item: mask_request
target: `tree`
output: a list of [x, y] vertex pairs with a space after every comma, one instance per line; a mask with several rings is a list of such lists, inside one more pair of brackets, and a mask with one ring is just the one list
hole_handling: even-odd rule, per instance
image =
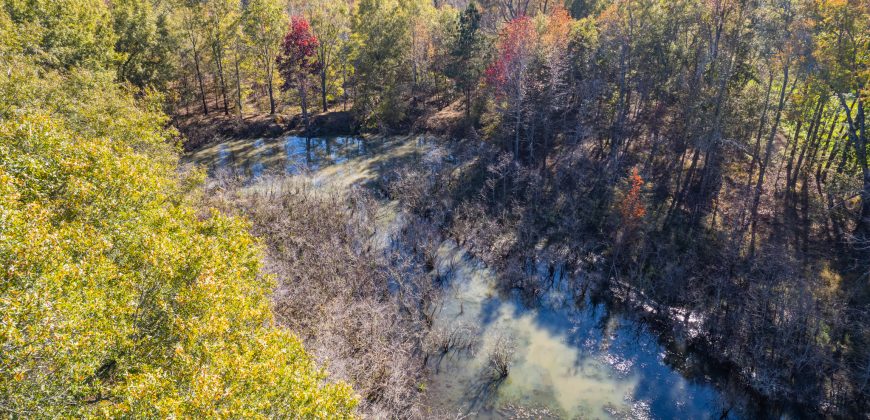
[[[540, 50], [536, 58], [534, 74], [535, 98], [530, 108], [530, 116], [533, 120], [532, 127], [527, 136], [529, 147], [529, 157], [531, 161], [547, 163], [545, 159], [537, 159], [539, 155], [545, 156], [556, 132], [552, 129], [556, 120], [571, 112], [571, 107], [569, 83], [570, 65], [569, 47], [570, 33], [575, 23], [566, 9], [556, 5], [548, 15], [540, 16], [538, 26], [542, 28], [540, 36]], [[541, 148], [536, 143], [543, 143]]]
[[202, 33], [204, 24], [203, 13], [201, 5], [196, 4], [182, 5], [179, 9], [179, 16], [181, 31], [189, 46], [192, 56], [197, 83], [199, 90], [201, 102], [204, 114], [208, 115], [208, 109], [203, 72], [201, 67], [203, 42], [203, 37]]
[[303, 122], [308, 128], [307, 98], [309, 86], [309, 76], [320, 72], [322, 64], [316, 60], [319, 41], [312, 33], [308, 21], [302, 16], [292, 16], [289, 30], [284, 38], [280, 55], [278, 59], [278, 68], [285, 81], [283, 88], [286, 90], [295, 87], [299, 93]]
[[233, 59], [233, 67], [234, 73], [236, 109], [239, 119], [243, 119], [243, 99], [244, 93], [242, 85], [242, 67], [249, 62], [249, 54], [247, 54], [244, 37], [242, 30], [242, 16], [239, 14], [239, 20], [236, 25], [233, 25], [228, 36], [229, 41], [232, 45]]
[[[347, 385], [325, 383], [325, 373], [318, 369], [296, 335], [275, 326], [270, 304], [271, 278], [260, 273], [260, 248], [244, 220], [195, 208], [196, 192], [205, 175], [197, 170], [180, 176], [175, 144], [177, 133], [161, 110], [161, 96], [145, 93], [136, 98], [116, 80], [115, 68], [92, 68], [86, 60], [60, 69], [25, 49], [26, 38], [39, 22], [14, 23], [0, 7], [0, 93], [0, 272], [0, 417], [55, 418], [124, 417], [232, 417], [351, 418], [356, 401]], [[77, 11], [69, 9], [62, 21], [74, 23]], [[86, 20], [75, 31], [95, 31]], [[107, 44], [108, 52], [94, 52], [98, 56], [115, 54]], [[64, 57], [78, 56], [75, 51], [64, 51]]]
[[282, 40], [286, 26], [287, 18], [277, 0], [251, 0], [243, 13], [243, 27], [247, 42], [254, 51], [254, 57], [259, 65], [259, 69], [266, 85], [269, 98], [270, 114], [276, 114], [276, 105], [274, 94], [275, 73]]
[[447, 34], [452, 28], [444, 24], [446, 17], [452, 23], [455, 15], [453, 7], [444, 7], [438, 10], [431, 2], [423, 0], [410, 0], [401, 3], [400, 9], [407, 17], [407, 23], [409, 27], [410, 39], [411, 84], [412, 101], [416, 102], [421, 93], [428, 92], [436, 85], [439, 72], [432, 71], [438, 65], [434, 62], [441, 57], [441, 53], [446, 50]]
[[794, 19], [794, 11], [790, 3], [783, 3], [782, 12], [782, 23], [781, 38], [777, 39], [778, 53], [776, 57], [781, 66], [782, 75], [778, 98], [778, 104], [774, 113], [773, 122], [763, 156], [759, 163], [759, 172], [753, 194], [750, 216], [750, 253], [754, 253], [757, 227], [758, 210], [763, 190], [765, 176], [774, 148], [783, 111], [787, 102], [788, 97], [796, 86], [794, 76], [790, 74], [796, 48], [795, 35], [792, 23]]
[[627, 188], [619, 205], [619, 212], [622, 225], [626, 231], [634, 230], [646, 214], [646, 209], [641, 195], [644, 184], [644, 180], [640, 175], [637, 167], [633, 167], [630, 171], [627, 182]]
[[447, 67], [447, 76], [453, 78], [457, 89], [463, 93], [465, 105], [466, 119], [470, 116], [473, 92], [479, 83], [483, 72], [483, 52], [482, 37], [479, 31], [481, 16], [473, 0], [461, 15], [457, 23], [456, 33], [451, 50], [450, 61]]
[[870, 96], [870, 40], [870, 14], [867, 10], [867, 2], [858, 0], [843, 1], [822, 1], [818, 3], [820, 26], [816, 38], [816, 50], [814, 54], [820, 63], [822, 76], [830, 86], [846, 117], [849, 140], [853, 148], [857, 162], [861, 171], [863, 188], [861, 194], [862, 205], [855, 230], [864, 237], [870, 235], [870, 166], [868, 166], [868, 137], [866, 129], [865, 102]]
[[412, 67], [409, 62], [411, 47], [410, 19], [406, 6], [394, 0], [360, 0], [352, 24], [352, 41], [354, 46], [356, 89], [353, 107], [358, 118], [366, 124], [379, 126], [383, 129], [398, 124], [404, 119], [406, 106], [405, 101], [410, 88], [411, 74], [406, 70]]
[[340, 72], [340, 67], [345, 63], [336, 63], [336, 60], [341, 60], [340, 54], [349, 38], [349, 21], [350, 13], [346, 0], [324, 0], [314, 3], [310, 12], [312, 29], [319, 42], [317, 46], [317, 60], [320, 64], [319, 75], [322, 112], [328, 111], [328, 96], [334, 82]]
[[118, 79], [131, 83], [141, 89], [149, 85], [164, 91], [168, 84], [177, 78], [173, 54], [177, 46], [176, 33], [171, 30], [167, 12], [154, 6], [150, 0], [117, 0], [112, 3], [111, 11], [114, 31], [117, 35], [114, 48], [118, 55]]
[[228, 91], [225, 70], [225, 54], [230, 45], [231, 38], [239, 21], [239, 14], [234, 2], [227, 0], [207, 0], [205, 4], [206, 20], [205, 24], [206, 40], [211, 49], [213, 62], [220, 88], [225, 116], [229, 114], [229, 106]]
[[523, 104], [528, 88], [528, 71], [535, 52], [537, 40], [537, 34], [532, 21], [529, 17], [521, 16], [510, 21], [500, 32], [497, 48], [497, 56], [495, 60], [487, 69], [485, 74], [488, 85], [493, 88], [502, 110], [503, 114], [512, 118], [514, 140], [513, 145], [514, 157], [518, 159], [520, 155], [520, 139], [523, 122]]
[[19, 38], [21, 49], [36, 58], [41, 65], [54, 69], [70, 69], [76, 67], [91, 69], [109, 69], [114, 64], [115, 54], [112, 48], [116, 38], [112, 23], [112, 18], [104, 2], [92, 0], [61, 0], [55, 1], [36, 0], [32, 1], [4, 1], [3, 5], [11, 22], [23, 32]]
[[573, 17], [577, 19], [583, 18], [588, 16], [596, 12], [598, 8], [599, 0], [574, 0], [566, 2], [566, 4], [570, 3], [570, 12]]

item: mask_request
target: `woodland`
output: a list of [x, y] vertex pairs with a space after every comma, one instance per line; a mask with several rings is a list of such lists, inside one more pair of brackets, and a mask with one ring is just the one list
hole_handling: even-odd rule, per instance
[[[0, 0], [0, 417], [461, 418], [459, 414], [427, 409], [426, 386], [432, 360], [449, 352], [473, 351], [473, 325], [446, 331], [432, 325], [445, 278], [437, 263], [439, 244], [452, 239], [498, 274], [498, 288], [533, 303], [545, 293], [557, 271], [569, 271], [636, 312], [648, 312], [649, 323], [728, 372], [763, 417], [777, 418], [783, 405], [808, 418], [864, 418], [870, 410], [870, 153], [865, 106], [870, 98], [870, 1], [862, 0]], [[278, 194], [250, 193], [241, 177], [217, 176], [185, 159], [189, 153], [224, 140], [286, 136], [357, 135], [365, 139], [425, 135], [438, 144], [439, 158], [394, 162], [377, 181], [346, 193], [316, 193], [303, 181], [282, 179]], [[384, 202], [395, 202], [409, 221], [386, 251], [369, 244]], [[510, 377], [511, 351], [497, 347], [490, 356], [493, 377]]]

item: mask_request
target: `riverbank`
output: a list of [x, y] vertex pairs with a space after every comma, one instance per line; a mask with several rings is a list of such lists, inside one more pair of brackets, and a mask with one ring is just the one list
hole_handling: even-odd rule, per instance
[[179, 115], [174, 118], [173, 123], [183, 136], [184, 141], [182, 145], [185, 152], [189, 153], [223, 140], [240, 140], [260, 138], [274, 138], [289, 135], [316, 137], [321, 136], [354, 136], [361, 132], [350, 111], [331, 111], [311, 115], [307, 132], [300, 115], [284, 115], [254, 114], [241, 116], [216, 113], [205, 115]]
[[[585, 152], [562, 153], [569, 157], [546, 166], [525, 165], [484, 142], [452, 142], [451, 163], [440, 167], [416, 166], [396, 169], [402, 178], [427, 181], [399, 182], [390, 191], [393, 198], [404, 202], [412, 213], [423, 216], [500, 275], [497, 289], [504, 293], [517, 293], [528, 302], [539, 302], [546, 293], [559, 266], [570, 273], [599, 276], [614, 301], [654, 322], [662, 339], [705, 354], [711, 363], [727, 371], [729, 387], [745, 388], [765, 416], [788, 412], [800, 416], [850, 416], [861, 412], [862, 399], [848, 399], [847, 394], [861, 391], [851, 387], [849, 375], [861, 375], [851, 365], [862, 349], [836, 347], [827, 332], [841, 324], [836, 304], [839, 298], [832, 289], [840, 281], [823, 254], [803, 266], [790, 257], [785, 245], [777, 249], [773, 240], [755, 256], [736, 256], [723, 233], [699, 231], [664, 220], [668, 208], [651, 208], [640, 223], [626, 224], [621, 205], [629, 188], [624, 182], [609, 190], [596, 181], [601, 168], [585, 159]], [[543, 277], [530, 267], [543, 267]], [[818, 336], [813, 340], [802, 339], [808, 334]], [[823, 368], [808, 371], [810, 365]]]
[[274, 138], [292, 135], [304, 137], [343, 137], [383, 135], [398, 136], [421, 135], [431, 135], [452, 138], [458, 138], [469, 134], [476, 138], [475, 130], [467, 126], [465, 113], [458, 101], [444, 107], [421, 113], [397, 127], [393, 127], [386, 133], [362, 126], [346, 103], [340, 110], [312, 113], [309, 117], [307, 129], [300, 113], [278, 114], [247, 114], [242, 116], [213, 112], [207, 115], [195, 114], [180, 114], [175, 116], [172, 123], [182, 134], [184, 152], [190, 153], [212, 144], [226, 140], [240, 140], [260, 138]]
[[[741, 418], [757, 399], [744, 393], [721, 366], [703, 356], [685, 333], [675, 334], [672, 327], [684, 319], [698, 320], [696, 316], [638, 299], [637, 292], [606, 280], [606, 259], [591, 251], [583, 255], [556, 251], [554, 245], [530, 248], [537, 254], [533, 269], [514, 270], [502, 260], [480, 251], [485, 243], [494, 251], [507, 237], [489, 235], [476, 223], [466, 232], [455, 222], [467, 219], [469, 210], [461, 195], [443, 195], [446, 186], [466, 186], [471, 193], [474, 184], [458, 182], [469, 163], [451, 144], [423, 137], [311, 138], [288, 136], [272, 139], [225, 141], [196, 151], [187, 158], [209, 168], [213, 177], [233, 175], [242, 183], [233, 188], [216, 182], [207, 194], [223, 197], [225, 211], [242, 211], [255, 219], [255, 228], [276, 260], [302, 243], [297, 239], [268, 239], [276, 229], [296, 236], [310, 225], [323, 234], [336, 230], [356, 232], [364, 225], [366, 234], [350, 236], [355, 261], [371, 259], [379, 272], [395, 273], [379, 282], [378, 291], [390, 290], [388, 303], [400, 296], [405, 317], [411, 308], [418, 318], [403, 334], [411, 338], [409, 352], [417, 362], [397, 364], [410, 370], [400, 393], [408, 404], [370, 410], [411, 409], [421, 417], [460, 413], [493, 416], [522, 413], [563, 417], [576, 414], [621, 417], [644, 414], [652, 416], [704, 416]], [[290, 281], [293, 273], [318, 278], [307, 266], [342, 267], [346, 262], [316, 259], [303, 267], [296, 257], [290, 268], [273, 269], [285, 287], [297, 287], [296, 294], [329, 295], [344, 288], [324, 288], [318, 280], [308, 286]], [[352, 379], [367, 395], [373, 389], [370, 369], [355, 376], [342, 373], [359, 363], [347, 354], [338, 363], [329, 351], [314, 350], [340, 368], [336, 379]], [[512, 339], [505, 380], [493, 380], [489, 359], [502, 335]], [[297, 319], [311, 319], [292, 310], [286, 316], [286, 325], [304, 329], [307, 342], [316, 348], [325, 344], [317, 330], [332, 331]], [[300, 210], [299, 197], [329, 190], [324, 210]], [[375, 200], [366, 199], [366, 214], [381, 214], [376, 218], [358, 219], [359, 205], [347, 193], [362, 185]], [[317, 216], [324, 212], [338, 215], [324, 226]], [[349, 308], [346, 316], [363, 321], [363, 313]], [[412, 282], [404, 283], [404, 270], [416, 273]], [[325, 238], [301, 241], [312, 244], [331, 243]], [[420, 301], [419, 290], [437, 294]], [[338, 336], [353, 337], [352, 330], [342, 330]], [[679, 394], [663, 393], [665, 389], [683, 389]], [[280, 287], [275, 299], [288, 297]], [[402, 270], [396, 271], [395, 261], [404, 261]], [[271, 208], [264, 219], [259, 207]], [[271, 185], [294, 185], [276, 191]], [[286, 218], [299, 219], [287, 228]], [[333, 251], [317, 251], [315, 255], [331, 255]], [[656, 383], [669, 383], [666, 388], [654, 388]]]

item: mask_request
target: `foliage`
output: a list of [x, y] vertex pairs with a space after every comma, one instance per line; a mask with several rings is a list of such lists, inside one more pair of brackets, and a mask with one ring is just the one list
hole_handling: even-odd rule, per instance
[[[6, 316], [18, 335], [37, 331], [43, 338], [6, 351], [18, 363], [43, 363], [4, 373], [3, 408], [26, 396], [47, 403], [13, 403], [29, 410], [48, 407], [71, 417], [88, 400], [87, 414], [116, 409], [133, 391], [150, 393], [168, 413], [195, 415], [181, 390], [194, 390], [192, 362], [212, 359], [197, 338], [207, 334], [179, 321], [245, 311], [226, 302], [195, 309], [197, 279], [214, 278], [227, 300], [241, 290], [262, 308], [266, 282], [256, 281], [256, 254], [241, 222], [216, 214], [194, 214], [183, 198], [199, 175], [174, 182], [174, 135], [158, 108], [168, 103], [176, 116], [214, 124], [193, 114], [237, 110], [234, 127], [277, 122], [247, 117], [243, 111], [283, 113], [281, 100], [300, 100], [305, 121], [316, 73], [324, 111], [337, 101], [350, 104], [361, 129], [464, 132], [463, 182], [436, 183], [428, 173], [403, 178], [412, 208], [455, 203], [455, 209], [419, 209], [421, 214], [439, 215], [440, 227], [459, 236], [525, 290], [541, 290], [520, 274], [524, 263], [552, 251], [539, 245], [614, 258], [603, 277], [624, 279], [647, 296], [704, 320], [696, 338], [734, 366], [740, 379], [771, 399], [801, 400], [828, 417], [863, 413], [870, 398], [870, 329], [862, 319], [870, 298], [865, 286], [870, 232], [870, 171], [866, 125], [870, 10], [866, 0], [621, 0], [432, 2], [424, 0], [246, 0], [61, 0], [1, 0], [0, 54], [5, 70], [0, 96], [3, 133], [2, 158], [4, 253]], [[233, 328], [213, 334], [285, 334], [256, 324], [269, 324], [268, 310], [224, 320]], [[350, 375], [368, 399], [386, 395], [370, 372]], [[250, 342], [215, 340], [214, 354], [229, 355], [224, 343], [248, 352]], [[838, 273], [835, 287], [817, 278], [820, 265]], [[251, 371], [243, 367], [220, 376], [230, 382]], [[444, 184], [437, 201], [423, 186]], [[132, 389], [142, 375], [163, 379]], [[298, 88], [289, 96], [274, 92], [275, 85]], [[104, 335], [81, 333], [88, 322]], [[618, 251], [630, 235], [630, 257]], [[102, 317], [108, 309], [119, 313], [111, 323]], [[183, 360], [189, 350], [197, 354], [187, 366]]]
[[114, 32], [117, 36], [114, 49], [118, 56], [118, 79], [129, 82], [141, 89], [149, 85], [164, 91], [176, 77], [175, 70], [174, 51], [177, 47], [178, 40], [175, 33], [170, 27], [168, 13], [155, 7], [150, 0], [117, 0], [112, 2], [111, 11]]
[[410, 86], [411, 76], [407, 71], [411, 49], [410, 19], [407, 8], [408, 4], [400, 3], [395, 0], [361, 0], [358, 4], [352, 22], [352, 39], [355, 49], [355, 71], [357, 80], [354, 110], [358, 117], [367, 124], [384, 128], [400, 124], [405, 118], [406, 106], [404, 99]]
[[623, 225], [628, 226], [636, 226], [646, 214], [646, 209], [642, 200], [642, 189], [644, 185], [644, 180], [639, 174], [637, 167], [633, 167], [629, 173], [627, 189], [624, 194], [619, 205], [619, 211]]
[[112, 47], [115, 41], [116, 36], [113, 30], [111, 17], [104, 3], [98, 0], [4, 0], [1, 4], [18, 33], [18, 41], [23, 53], [34, 58], [41, 65], [55, 69], [69, 69], [73, 67], [84, 67], [96, 69], [107, 69], [116, 61], [117, 55]]
[[484, 69], [484, 42], [480, 27], [481, 15], [474, 2], [470, 2], [465, 10], [459, 17], [450, 54], [451, 59], [445, 70], [446, 75], [454, 79], [457, 90], [464, 93], [466, 117], [470, 116], [473, 93], [479, 84]]
[[246, 37], [246, 41], [255, 54], [259, 79], [267, 86], [268, 90], [270, 109], [270, 114], [274, 114], [276, 110], [273, 87], [276, 82], [276, 73], [277, 57], [280, 52], [281, 42], [285, 34], [287, 18], [277, 0], [250, 0], [243, 14], [243, 31]]
[[311, 33], [310, 26], [305, 18], [298, 16], [292, 16], [291, 21], [290, 28], [283, 40], [283, 48], [278, 60], [279, 68], [286, 79], [295, 81], [307, 74], [313, 74], [319, 71], [321, 64], [316, 59], [316, 51], [320, 44], [316, 36]]
[[521, 16], [508, 23], [500, 33], [497, 46], [498, 54], [495, 60], [486, 70], [487, 84], [493, 88], [495, 93], [501, 92], [505, 94], [516, 91], [521, 91], [523, 82], [526, 75], [525, 72], [529, 66], [537, 36], [532, 20], [526, 16]]
[[[60, 30], [81, 35], [76, 40], [99, 40], [107, 27], [76, 19], [97, 8], [96, 4], [73, 3], [50, 21], [39, 19], [18, 24], [12, 33], [3, 32], [0, 86], [0, 252], [0, 415], [15, 417], [143, 416], [148, 417], [351, 417], [356, 401], [347, 385], [324, 383], [325, 373], [316, 367], [292, 332], [275, 327], [268, 298], [273, 282], [260, 274], [260, 246], [247, 232], [247, 222], [212, 211], [197, 211], [187, 197], [203, 177], [196, 171], [177, 179], [176, 134], [160, 110], [161, 97], [149, 93], [138, 100], [114, 82], [114, 71], [91, 68], [97, 58], [114, 55], [111, 42], [100, 52], [89, 42], [57, 48], [59, 40], [43, 40], [44, 53], [34, 53], [30, 29], [42, 35]], [[31, 1], [32, 10], [15, 5], [18, 15], [40, 15], [48, 5]], [[40, 29], [34, 25], [65, 23], [69, 26]], [[0, 22], [15, 22], [2, 9]]]
[[303, 119], [307, 122], [307, 96], [309, 76], [320, 72], [322, 65], [317, 59], [317, 51], [320, 44], [316, 36], [312, 34], [308, 21], [304, 17], [294, 16], [291, 19], [290, 27], [284, 38], [281, 51], [278, 60], [278, 68], [285, 81], [283, 89], [297, 88], [300, 96]]
[[342, 52], [347, 49], [350, 26], [350, 9], [346, 1], [340, 0], [324, 0], [311, 3], [312, 10], [307, 13], [311, 16], [312, 28], [319, 41], [317, 51], [317, 60], [321, 65], [320, 74], [321, 104], [324, 112], [328, 110], [328, 101], [337, 99], [345, 94], [349, 63], [346, 57], [342, 57]]

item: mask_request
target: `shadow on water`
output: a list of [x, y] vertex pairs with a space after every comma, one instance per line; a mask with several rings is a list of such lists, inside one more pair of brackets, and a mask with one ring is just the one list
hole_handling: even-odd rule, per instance
[[288, 136], [279, 138], [248, 140], [235, 140], [218, 143], [198, 150], [190, 155], [190, 160], [206, 167], [211, 175], [223, 170], [245, 175], [256, 179], [262, 176], [266, 170], [282, 170], [287, 174], [295, 175], [305, 171], [316, 171], [327, 166], [340, 164], [369, 153], [369, 148], [377, 149], [379, 145], [368, 144], [364, 139], [357, 137], [310, 137]]
[[[547, 285], [544, 293], [531, 300], [514, 291], [499, 291], [497, 275], [450, 240], [441, 243], [435, 269], [444, 274], [444, 301], [433, 322], [436, 328], [465, 323], [477, 327], [478, 351], [445, 354], [428, 359], [431, 373], [425, 399], [436, 411], [471, 414], [478, 418], [516, 417], [525, 408], [543, 408], [531, 417], [599, 418], [750, 418], [739, 407], [746, 406], [747, 396], [733, 390], [713, 364], [695, 354], [630, 311], [623, 310], [596, 291], [583, 278], [568, 278], [562, 265], [551, 268], [532, 267]], [[208, 168], [209, 172], [231, 171], [249, 179], [256, 189], [263, 174], [304, 175], [314, 184], [343, 188], [375, 182], [399, 162], [419, 158], [426, 153], [426, 142], [414, 137], [365, 139], [352, 137], [310, 138], [291, 136], [274, 139], [235, 140], [213, 145], [192, 153], [187, 159]], [[508, 376], [495, 380], [487, 358], [501, 336], [510, 337], [513, 347]], [[394, 203], [385, 203], [387, 230], [396, 230], [403, 219]]]
[[[576, 291], [584, 289], [576, 285], [583, 279], [569, 280], [558, 268], [547, 291], [532, 305], [517, 292], [498, 292], [496, 275], [449, 240], [439, 250], [439, 265], [451, 264], [450, 277], [446, 282], [445, 301], [435, 321], [436, 326], [460, 322], [473, 323], [480, 326], [481, 351], [473, 356], [446, 358], [433, 373], [427, 398], [429, 405], [436, 409], [471, 414], [478, 418], [514, 417], [516, 407], [546, 407], [553, 415], [564, 418], [740, 418], [733, 396], [721, 392], [714, 383], [717, 379], [709, 369], [694, 369], [704, 362], [685, 350], [662, 344], [660, 334], [650, 329], [648, 323], [621, 311], [593, 292], [578, 299]], [[516, 345], [508, 377], [498, 381], [486, 376], [488, 349], [502, 333], [509, 335]]]
[[473, 413], [485, 412], [493, 410], [496, 400], [497, 394], [497, 390], [506, 379], [505, 377], [494, 378], [488, 370], [484, 369], [478, 373], [478, 377], [470, 383], [467, 396], [467, 408], [468, 412]]

